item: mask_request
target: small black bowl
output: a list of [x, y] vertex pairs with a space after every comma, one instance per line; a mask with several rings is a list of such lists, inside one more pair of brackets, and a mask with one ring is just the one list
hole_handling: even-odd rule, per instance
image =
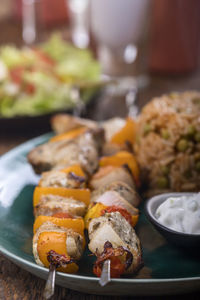
[[194, 234], [184, 233], [178, 232], [160, 224], [156, 218], [155, 215], [157, 208], [166, 200], [170, 197], [191, 196], [195, 194], [193, 193], [166, 193], [164, 194], [158, 195], [153, 197], [148, 200], [147, 201], [145, 205], [145, 211], [146, 215], [149, 220], [160, 233], [170, 242], [184, 249], [191, 249], [200, 248], [200, 234]]

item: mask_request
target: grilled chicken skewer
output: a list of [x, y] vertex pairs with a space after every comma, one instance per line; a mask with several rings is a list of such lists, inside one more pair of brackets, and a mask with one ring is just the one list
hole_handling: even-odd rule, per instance
[[[45, 254], [44, 258], [40, 259], [42, 253], [44, 247], [46, 253], [51, 250], [47, 247], [54, 247], [55, 242], [55, 249], [59, 244], [58, 251], [62, 250], [65, 255], [68, 253], [73, 260], [77, 260], [81, 256], [83, 247], [85, 243], [83, 231], [84, 226], [80, 224], [80, 216], [84, 216], [90, 200], [90, 190], [84, 189], [87, 177], [83, 171], [84, 167], [88, 174], [93, 171], [94, 165], [93, 158], [97, 157], [100, 145], [99, 141], [102, 137], [102, 133], [89, 131], [82, 127], [80, 130], [72, 131], [67, 134], [55, 136], [48, 143], [38, 147], [30, 152], [28, 156], [34, 167], [41, 169], [46, 168], [44, 161], [50, 159], [50, 156], [54, 154], [55, 148], [59, 151], [55, 153], [54, 160], [51, 166], [49, 164], [50, 171], [43, 173], [38, 185], [35, 190], [33, 199], [34, 207], [34, 214], [36, 218], [34, 226], [33, 251], [37, 264], [48, 266], [47, 256]], [[66, 168], [58, 170], [51, 170], [60, 166], [61, 159], [70, 161]], [[78, 148], [75, 153], [71, 152], [75, 143]], [[66, 143], [66, 148], [64, 150], [61, 143]], [[81, 146], [86, 143], [85, 148]], [[73, 155], [74, 159], [69, 160]], [[72, 165], [74, 161], [77, 165]], [[42, 249], [39, 251], [40, 244]], [[67, 156], [70, 152], [70, 158]], [[90, 153], [95, 154], [94, 157]], [[66, 221], [70, 218], [70, 222]], [[79, 252], [79, 256], [75, 255]], [[81, 160], [81, 167], [79, 163]]]
[[[87, 213], [85, 218], [90, 240], [89, 249], [99, 257], [96, 264], [96, 271], [99, 267], [98, 263], [102, 266], [104, 261], [110, 262], [110, 258], [102, 260], [101, 256], [114, 258], [118, 254], [122, 260], [125, 258], [125, 264], [120, 264], [126, 266], [122, 273], [135, 271], [140, 264], [141, 256], [139, 241], [132, 227], [137, 221], [138, 215], [138, 211], [134, 206], [138, 205], [140, 200], [135, 191], [135, 182], [132, 175], [138, 180], [138, 173], [134, 162], [131, 157], [126, 154], [122, 153], [117, 160], [117, 164], [113, 163], [112, 158], [107, 160], [105, 159], [101, 162], [102, 166], [98, 172], [90, 179], [90, 187], [94, 190], [92, 194], [92, 199], [93, 203]], [[106, 142], [103, 147], [106, 154], [112, 154], [120, 150], [129, 149], [124, 139], [131, 144], [132, 138], [129, 134], [133, 135], [133, 122], [130, 120], [124, 121], [113, 119], [103, 124], [106, 134]], [[121, 235], [117, 230], [117, 227], [124, 223], [124, 228]], [[128, 244], [125, 228], [132, 237]], [[102, 240], [108, 232], [110, 242]], [[58, 116], [56, 122], [54, 118], [54, 127], [59, 127], [55, 124], [59, 122], [59, 117]], [[60, 122], [65, 126], [66, 131], [69, 124]], [[62, 121], [67, 120], [67, 117], [62, 116]], [[105, 213], [101, 216], [103, 209]], [[78, 126], [82, 126], [79, 121]], [[105, 266], [110, 264], [106, 262]]]
[[[51, 171], [43, 173], [34, 194], [34, 212], [36, 219], [34, 224], [33, 253], [37, 264], [47, 267], [49, 267], [49, 274], [44, 292], [44, 296], [47, 300], [53, 295], [54, 291], [56, 270], [69, 273], [75, 273], [79, 269], [76, 263], [81, 257], [85, 247], [84, 226], [84, 221], [80, 216], [84, 215], [87, 207], [86, 202], [90, 200], [79, 201], [86, 195], [88, 196], [89, 191], [84, 189], [86, 184], [86, 176], [79, 165], [75, 165], [66, 169], [58, 171]], [[65, 196], [59, 195], [60, 191], [67, 195]], [[74, 195], [75, 195], [79, 200], [73, 199]], [[71, 192], [71, 197], [67, 197]], [[44, 191], [48, 191], [45, 195]]]
[[96, 163], [102, 139], [102, 130], [88, 130], [84, 127], [65, 134], [56, 136], [50, 140], [50, 142], [35, 149], [29, 154], [28, 158], [37, 173], [39, 173], [44, 170], [49, 170], [48, 172], [44, 172], [34, 193], [34, 212], [36, 219], [34, 225], [33, 252], [37, 263], [44, 266], [49, 267], [49, 276], [45, 290], [44, 295], [47, 299], [53, 294], [55, 283], [55, 273], [56, 269], [65, 272], [73, 273], [77, 271], [78, 267], [76, 263], [82, 255], [85, 244], [83, 219], [78, 216], [84, 216], [89, 200], [89, 191], [84, 189], [88, 178], [88, 174], [92, 174], [96, 167]]
[[[93, 215], [89, 223], [88, 230], [89, 238], [90, 242], [88, 246], [91, 252], [95, 254], [98, 257], [97, 262], [94, 268], [94, 272], [97, 276], [101, 276], [101, 270], [103, 263], [106, 259], [111, 259], [111, 277], [118, 277], [122, 274], [127, 274], [135, 272], [138, 270], [141, 264], [141, 251], [139, 239], [137, 237], [133, 228], [138, 218], [138, 214], [133, 215], [126, 209], [122, 207], [120, 202], [115, 205], [115, 197], [112, 199], [108, 197], [109, 201], [105, 205], [105, 201], [103, 204], [104, 208], [100, 207], [99, 217]], [[126, 261], [124, 255], [129, 253], [126, 251], [129, 251], [132, 255], [132, 261], [130, 264], [126, 264]], [[120, 247], [123, 247], [124, 251], [120, 252], [119, 257], [115, 257], [116, 253], [112, 252], [111, 250], [116, 251], [113, 249], [120, 249]], [[106, 255], [104, 245], [109, 242], [109, 247], [106, 246], [106, 249], [110, 249]], [[117, 264], [119, 268], [118, 273], [115, 269], [114, 264]], [[126, 200], [121, 197], [118, 201], [123, 199], [122, 206]], [[136, 221], [133, 222], [133, 217], [136, 217]], [[136, 213], [135, 208], [133, 208], [134, 213]], [[99, 205], [100, 199], [96, 205]], [[129, 256], [129, 263], [130, 261], [130, 255]], [[101, 198], [102, 196], [98, 197]]]
[[[135, 190], [135, 178], [137, 185], [138, 173], [134, 161], [126, 151], [125, 155], [120, 153], [117, 164], [105, 159], [100, 163], [102, 167], [92, 178], [90, 185], [94, 190], [92, 194], [92, 201], [95, 201], [95, 206], [101, 205], [104, 209], [103, 213], [89, 221], [89, 227], [88, 231], [90, 240], [89, 248], [98, 258], [94, 267], [94, 272], [99, 276], [103, 265], [111, 266], [110, 275], [114, 277], [135, 271], [139, 268], [141, 261], [141, 253], [140, 244], [132, 226], [134, 226], [138, 218], [138, 211], [133, 205], [137, 206], [140, 201]], [[65, 134], [61, 134], [52, 139], [49, 143], [38, 147], [29, 154], [29, 160], [38, 173], [44, 170], [52, 170], [43, 174], [39, 184], [39, 188], [46, 188], [50, 187], [57, 188], [81, 189], [85, 187], [85, 182], [88, 178], [88, 175], [92, 175], [99, 165], [97, 160], [102, 141], [102, 131], [94, 124], [87, 123], [75, 125], [76, 130]], [[67, 212], [76, 215], [83, 216], [85, 212], [86, 203], [77, 203], [78, 199], [61, 194], [52, 193], [45, 193], [36, 201], [35, 210], [35, 214], [39, 219], [42, 213], [47, 218], [53, 218], [47, 220], [36, 230], [35, 238], [38, 244], [37, 233], [44, 229], [48, 231], [48, 226], [57, 233], [64, 232], [67, 237], [63, 244], [68, 245], [66, 255], [69, 251], [71, 261], [65, 263], [68, 267], [73, 264], [81, 255], [81, 250], [84, 246], [80, 247], [81, 239], [81, 233], [75, 231], [65, 227], [57, 225], [54, 219], [56, 214]], [[126, 121], [125, 125], [120, 128], [119, 132], [110, 135], [112, 137], [115, 145], [114, 153], [118, 150], [127, 149], [127, 144], [121, 143], [122, 135], [128, 137], [127, 141], [130, 142], [127, 129], [130, 129], [131, 121]], [[73, 164], [80, 165], [87, 174], [84, 178], [83, 174], [74, 174], [73, 171], [65, 173], [63, 169]], [[118, 229], [122, 223], [124, 227], [122, 235]], [[103, 240], [103, 232], [108, 234], [108, 240]], [[118, 273], [114, 271], [113, 266], [121, 268]], [[48, 240], [53, 240], [55, 237], [48, 237]], [[72, 252], [71, 244], [76, 251]], [[36, 259], [38, 254], [36, 250], [35, 255]], [[107, 138], [109, 135], [107, 128]], [[85, 144], [88, 146], [84, 148]], [[82, 244], [84, 245], [84, 238]]]
[[85, 246], [84, 227], [83, 219], [79, 216], [84, 216], [90, 196], [89, 190], [84, 189], [88, 178], [88, 174], [92, 174], [95, 169], [102, 138], [102, 132], [98, 130], [94, 131], [81, 128], [62, 135], [62, 134], [54, 137], [46, 144], [38, 147], [29, 153], [28, 158], [36, 172], [40, 173], [44, 170], [50, 170], [43, 173], [34, 193], [34, 214], [36, 218], [34, 225], [33, 252], [37, 264], [42, 266], [49, 267], [49, 275], [44, 294], [47, 299], [53, 294], [55, 283], [55, 275], [56, 269], [64, 272], [75, 273], [78, 268], [77, 262], [82, 255]]
[[[83, 219], [79, 216], [83, 216], [89, 202], [90, 192], [86, 189], [71, 189], [72, 182], [66, 179], [69, 174], [73, 171], [75, 176], [79, 178], [79, 174], [84, 175], [84, 174], [80, 167], [73, 166], [63, 171], [52, 171], [43, 174], [39, 182], [39, 186], [35, 189], [33, 198], [34, 208], [34, 214], [36, 218], [34, 225], [33, 252], [35, 259], [38, 264], [48, 266], [47, 255], [40, 259], [41, 253], [45, 252], [46, 253], [51, 250], [55, 250], [58, 246], [58, 254], [62, 249], [64, 255], [68, 255], [74, 260], [79, 259], [83, 251], [85, 245], [84, 232], [84, 224]], [[50, 250], [49, 247], [55, 247]], [[60, 186], [62, 182], [62, 188]]]
[[[129, 185], [124, 182], [124, 172], [119, 172], [116, 177], [114, 172], [103, 172], [97, 171], [98, 176], [94, 175], [93, 176], [89, 186], [97, 187], [97, 190], [94, 190], [92, 194], [92, 201], [93, 203], [86, 215], [85, 219], [90, 242], [88, 246], [91, 252], [95, 254], [97, 258], [93, 271], [96, 275], [100, 277], [100, 285], [109, 283], [110, 277], [118, 277], [123, 274], [128, 274], [137, 272], [141, 266], [142, 262], [141, 248], [139, 240], [133, 228], [138, 219], [138, 209], [134, 206], [138, 206], [140, 200], [135, 190], [135, 186], [133, 176], [129, 175], [132, 179], [128, 181]], [[101, 177], [100, 185], [98, 180], [96, 180], [94, 185], [94, 179]], [[122, 181], [112, 181], [116, 179]], [[116, 167], [119, 169], [124, 167]], [[101, 173], [102, 177], [98, 174]]]

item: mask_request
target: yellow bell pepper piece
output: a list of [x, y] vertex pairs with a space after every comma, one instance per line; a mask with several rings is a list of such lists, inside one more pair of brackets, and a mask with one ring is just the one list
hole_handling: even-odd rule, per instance
[[33, 226], [33, 230], [34, 234], [35, 234], [37, 230], [42, 224], [46, 222], [50, 222], [56, 225], [57, 226], [63, 227], [68, 229], [72, 229], [76, 232], [80, 234], [83, 238], [83, 243], [85, 248], [85, 244], [84, 227], [85, 227], [84, 224], [83, 218], [61, 218], [50, 216], [44, 216], [40, 215], [42, 216], [38, 216], [35, 221]]
[[127, 118], [126, 122], [123, 128], [115, 134], [112, 137], [110, 141], [112, 143], [118, 144], [121, 145], [126, 144], [124, 143], [128, 142], [132, 144], [133, 144], [135, 139], [135, 123], [131, 118]]
[[132, 153], [125, 151], [121, 151], [115, 154], [116, 155], [102, 157], [99, 162], [100, 166], [103, 167], [111, 165], [112, 166], [121, 166], [126, 164], [129, 168], [130, 169], [135, 180], [138, 185], [139, 183], [139, 168], [135, 157]]
[[139, 215], [132, 215], [132, 226], [135, 227], [138, 221], [139, 217]]
[[[47, 259], [47, 254], [50, 250], [54, 250], [56, 252], [61, 255], [65, 255], [68, 257], [66, 246], [66, 242], [67, 234], [64, 232], [43, 232], [39, 235], [38, 239], [37, 248], [39, 258], [44, 265], [44, 266], [48, 268], [49, 267], [49, 263]], [[68, 265], [64, 268], [58, 268], [57, 270], [62, 272], [69, 273], [75, 273], [79, 270], [77, 264], [73, 263]]]
[[62, 169], [59, 171], [69, 174], [67, 173], [71, 173], [70, 172], [75, 174], [76, 175], [81, 177], [85, 177], [85, 174], [82, 169], [80, 165], [76, 164], [78, 165], [73, 165], [68, 167], [64, 169]]
[[97, 218], [101, 216], [101, 211], [107, 207], [107, 206], [104, 205], [100, 203], [98, 203], [94, 205], [89, 208], [84, 218], [85, 223], [85, 227], [87, 230], [90, 222], [93, 218]]
[[[108, 208], [108, 206], [106, 206], [100, 203], [96, 203], [89, 206], [88, 210], [84, 218], [85, 224], [85, 228], [88, 229], [90, 221], [95, 218], [97, 218], [101, 216], [102, 211]], [[132, 226], [135, 227], [138, 221], [139, 217], [139, 215], [132, 215]]]
[[51, 138], [49, 142], [55, 142], [65, 140], [73, 139], [84, 133], [87, 129], [86, 127], [80, 127], [82, 128], [77, 128], [65, 133], [60, 134], [55, 136]]

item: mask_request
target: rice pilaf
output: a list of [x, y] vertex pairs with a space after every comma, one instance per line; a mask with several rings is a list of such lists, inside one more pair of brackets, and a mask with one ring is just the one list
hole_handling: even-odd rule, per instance
[[173, 93], [155, 98], [144, 107], [137, 120], [137, 129], [136, 142], [134, 148], [141, 170], [142, 180], [146, 186], [149, 195], [172, 191], [196, 191], [200, 190], [200, 92], [190, 91], [181, 93]]

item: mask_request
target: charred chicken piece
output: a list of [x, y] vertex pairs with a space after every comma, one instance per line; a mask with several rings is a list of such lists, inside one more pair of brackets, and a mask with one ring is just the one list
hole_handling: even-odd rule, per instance
[[122, 215], [118, 212], [113, 212], [111, 213], [106, 213], [104, 216], [94, 219], [90, 222], [88, 230], [90, 242], [89, 243], [89, 248], [91, 252], [98, 256], [101, 256], [104, 250], [104, 246], [107, 241], [111, 243], [113, 248], [123, 247], [132, 253], [133, 259], [131, 263], [128, 267], [124, 269], [124, 274], [134, 273], [141, 267], [142, 257], [141, 251], [140, 242], [133, 228]]
[[54, 251], [55, 250], [50, 250], [47, 254], [47, 260], [49, 261], [50, 265], [52, 265], [56, 267], [57, 268], [64, 267], [69, 264], [75, 262], [75, 260], [70, 258], [71, 257], [66, 257], [66, 255], [61, 255]]
[[108, 241], [104, 244], [104, 249], [102, 253], [99, 255], [97, 253], [97, 259], [94, 265], [93, 270], [94, 274], [100, 277], [102, 272], [103, 264], [108, 258], [111, 262], [110, 271], [110, 276], [115, 278], [120, 277], [121, 274], [122, 276], [131, 265], [133, 261], [133, 254], [127, 249], [122, 246], [116, 247], [118, 248], [113, 248], [112, 244]]

